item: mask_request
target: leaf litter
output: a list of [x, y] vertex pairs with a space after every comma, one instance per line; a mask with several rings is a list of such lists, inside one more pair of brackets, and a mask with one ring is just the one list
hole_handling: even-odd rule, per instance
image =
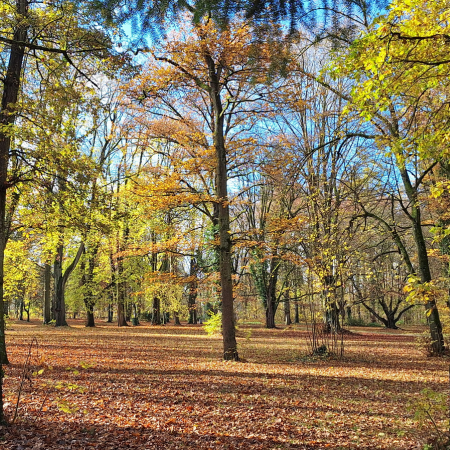
[[413, 336], [399, 333], [371, 333], [364, 329], [345, 337], [345, 356], [342, 360], [332, 359], [302, 360], [306, 350], [306, 332], [300, 328], [270, 330], [252, 329], [249, 337], [239, 339], [239, 350], [244, 362], [221, 362], [221, 337], [210, 338], [199, 326], [144, 326], [123, 328], [101, 323], [94, 329], [84, 328], [81, 321], [70, 321], [71, 327], [60, 329], [45, 327], [35, 322], [30, 325], [16, 322], [8, 333], [8, 350], [11, 363], [6, 369], [5, 388], [6, 415], [12, 418], [21, 381], [22, 367], [29, 350], [29, 344], [35, 337], [40, 345], [33, 349], [32, 363], [23, 387], [16, 423], [0, 430], [0, 448], [5, 450], [38, 449], [231, 449], [420, 449], [431, 433], [430, 427], [420, 427], [408, 405], [417, 400], [424, 388], [445, 392], [447, 388], [447, 360], [426, 358], [416, 350]]

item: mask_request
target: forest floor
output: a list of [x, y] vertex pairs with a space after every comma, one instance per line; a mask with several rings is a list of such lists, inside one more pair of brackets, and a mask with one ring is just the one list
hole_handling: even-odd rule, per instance
[[[239, 352], [244, 362], [225, 362], [221, 360], [221, 337], [208, 337], [200, 325], [117, 327], [102, 322], [94, 329], [84, 328], [82, 321], [74, 320], [65, 328], [44, 327], [37, 322], [12, 322], [7, 331], [8, 352], [11, 364], [5, 369], [6, 413], [11, 420], [14, 415], [20, 383], [24, 379], [15, 424], [0, 429], [0, 446], [1, 450], [42, 449], [287, 449], [422, 449], [435, 428], [414, 421], [414, 403], [421, 399], [425, 388], [444, 393], [448, 392], [448, 358], [428, 358], [417, 350], [414, 334], [417, 330], [388, 331], [383, 329], [350, 328], [354, 332], [345, 336], [343, 359], [307, 358], [307, 333], [301, 326], [270, 330], [242, 327], [239, 332]], [[24, 363], [34, 338], [30, 361], [30, 373], [22, 379]]]

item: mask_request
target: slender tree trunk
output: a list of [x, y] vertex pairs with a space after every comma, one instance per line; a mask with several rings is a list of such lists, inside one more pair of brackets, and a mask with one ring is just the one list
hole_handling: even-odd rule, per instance
[[275, 253], [275, 255], [273, 255], [270, 264], [269, 273], [269, 277], [268, 286], [264, 289], [266, 289], [267, 302], [266, 317], [266, 328], [276, 328], [275, 320], [275, 316], [278, 304], [277, 305], [276, 292], [276, 286], [278, 279], [279, 267], [280, 267], [278, 258]]
[[[417, 250], [419, 265], [419, 270], [420, 278], [422, 283], [428, 283], [432, 280], [425, 240], [423, 234], [419, 210], [415, 208], [416, 210], [414, 215], [416, 220], [413, 223], [413, 229]], [[444, 349], [444, 345], [443, 332], [435, 297], [430, 299], [425, 305], [430, 329], [432, 352], [435, 355], [441, 355]]]
[[230, 229], [230, 218], [227, 183], [228, 179], [227, 164], [227, 154], [225, 146], [225, 141], [223, 132], [224, 128], [224, 118], [219, 86], [220, 78], [217, 73], [214, 62], [208, 54], [207, 59], [209, 69], [210, 83], [210, 95], [214, 111], [214, 142], [216, 157], [216, 171], [215, 178], [217, 201], [219, 206], [218, 211], [219, 255], [219, 265], [221, 289], [222, 311], [223, 354], [224, 360], [239, 360], [235, 331], [233, 299], [233, 290], [231, 257], [232, 243]]
[[[420, 279], [422, 283], [430, 283], [432, 279], [425, 239], [423, 233], [421, 218], [421, 212], [417, 189], [411, 181], [410, 177], [403, 160], [397, 160], [398, 166], [405, 190], [411, 205], [411, 212], [410, 217], [413, 228], [413, 234], [416, 247]], [[428, 319], [432, 344], [432, 353], [435, 355], [441, 355], [444, 349], [444, 343], [442, 327], [435, 298], [430, 298], [425, 307]]]
[[191, 258], [190, 263], [190, 276], [192, 279], [189, 284], [188, 306], [189, 312], [189, 319], [188, 324], [197, 324], [197, 307], [196, 303], [197, 295], [198, 283], [197, 278], [196, 263], [195, 258]]
[[125, 283], [123, 279], [122, 281], [123, 275], [123, 263], [120, 257], [117, 263], [117, 277], [116, 281], [117, 285], [117, 321], [119, 327], [128, 326], [126, 319], [125, 312]]
[[290, 300], [289, 289], [287, 289], [284, 296], [285, 297], [284, 302], [284, 316], [285, 320], [284, 321], [286, 326], [288, 326], [292, 324], [290, 308]]
[[63, 253], [63, 246], [59, 245], [57, 250], [57, 254], [54, 263], [54, 300], [55, 326], [67, 326], [66, 318], [65, 313], [65, 305], [63, 283], [62, 265]]
[[51, 321], [51, 268], [50, 264], [46, 263], [44, 270], [44, 298], [43, 321], [44, 324], [49, 324]]
[[140, 324], [139, 320], [139, 316], [138, 309], [136, 303], [133, 303], [132, 306], [133, 311], [132, 324], [133, 326], [137, 326]]
[[118, 304], [117, 299], [117, 278], [116, 273], [117, 267], [113, 260], [113, 254], [110, 248], [109, 258], [110, 262], [111, 274], [111, 281], [109, 289], [110, 302], [108, 305], [108, 322], [111, 323], [113, 322], [113, 305]]
[[111, 303], [108, 304], [107, 317], [107, 323], [112, 323], [113, 321], [113, 308]]
[[83, 269], [82, 281], [84, 288], [84, 301], [86, 312], [86, 327], [95, 327], [94, 308], [96, 302], [95, 301], [93, 289], [94, 282], [95, 259], [98, 252], [99, 245], [95, 245], [91, 248], [84, 254], [87, 255], [87, 268], [86, 265]]
[[299, 306], [297, 301], [295, 301], [294, 306], [294, 322], [295, 324], [299, 324], [300, 323], [299, 316]]

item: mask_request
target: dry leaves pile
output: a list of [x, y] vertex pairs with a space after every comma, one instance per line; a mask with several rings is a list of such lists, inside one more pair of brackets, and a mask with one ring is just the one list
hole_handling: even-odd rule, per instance
[[33, 323], [14, 323], [8, 333], [8, 348], [11, 364], [6, 370], [5, 385], [8, 417], [13, 417], [22, 370], [32, 337], [38, 338], [39, 346], [33, 349], [31, 376], [25, 380], [15, 425], [0, 430], [0, 446], [1, 450], [40, 449], [261, 449], [280, 448], [303, 449], [419, 449], [433, 430], [419, 427], [407, 405], [419, 396], [424, 387], [445, 393], [447, 382], [447, 361], [440, 359], [427, 359], [416, 350], [413, 336], [406, 333], [362, 330], [346, 337], [346, 354], [343, 360], [310, 360], [300, 358], [306, 353], [306, 335], [303, 329], [276, 330], [244, 329], [239, 340], [239, 351], [245, 362], [224, 362], [220, 360], [221, 339], [208, 337], [199, 326], [165, 327], [146, 326], [119, 328], [101, 323], [96, 329], [85, 329], [80, 321], [71, 321], [71, 328], [57, 329]]

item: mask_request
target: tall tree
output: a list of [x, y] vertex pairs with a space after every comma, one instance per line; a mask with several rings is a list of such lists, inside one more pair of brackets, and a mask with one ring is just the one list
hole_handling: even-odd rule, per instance
[[[129, 92], [141, 101], [142, 115], [149, 115], [147, 135], [155, 139], [164, 139], [176, 148], [175, 155], [185, 155], [186, 167], [181, 171], [186, 175], [187, 167], [203, 155], [207, 158], [202, 164], [213, 183], [197, 189], [193, 191], [187, 177], [180, 177], [185, 190], [197, 193], [196, 197], [191, 197], [191, 202], [211, 217], [215, 231], [219, 265], [225, 359], [238, 359], [234, 327], [232, 264], [232, 240], [230, 220], [230, 198], [228, 182], [230, 174], [236, 175], [251, 159], [256, 140], [252, 135], [256, 111], [262, 117], [271, 111], [266, 101], [276, 89], [265, 84], [274, 62], [272, 50], [276, 48], [279, 61], [285, 56], [281, 35], [274, 32], [272, 39], [267, 43], [260, 43], [250, 27], [244, 22], [233, 23], [225, 30], [218, 29], [209, 19], [203, 23], [183, 29], [179, 35], [174, 35], [153, 53], [154, 59], [149, 68], [131, 84]], [[209, 191], [212, 185], [215, 192]]]
[[[449, 130], [448, 112], [442, 106], [448, 96], [448, 77], [444, 76], [449, 66], [436, 43], [445, 38], [447, 25], [445, 21], [440, 20], [441, 14], [448, 9], [448, 2], [432, 2], [425, 7], [421, 2], [404, 2], [400, 0], [393, 2], [389, 15], [371, 26], [366, 34], [352, 45], [351, 51], [338, 62], [338, 72], [352, 78], [355, 82], [352, 92], [347, 97], [351, 108], [373, 124], [377, 132], [377, 143], [382, 151], [390, 150], [402, 185], [403, 194], [399, 200], [399, 206], [411, 224], [414, 241], [417, 264], [413, 265], [409, 256], [403, 251], [405, 263], [409, 266], [411, 275], [416, 276], [421, 290], [433, 285], [433, 280], [427, 248], [427, 242], [423, 226], [424, 204], [422, 200], [424, 183], [439, 161], [448, 154], [446, 140]], [[425, 296], [424, 301], [430, 326], [433, 353], [441, 354], [443, 347], [442, 328], [435, 297]], [[400, 251], [404, 249], [393, 225], [381, 220], [387, 230], [395, 239]]]

